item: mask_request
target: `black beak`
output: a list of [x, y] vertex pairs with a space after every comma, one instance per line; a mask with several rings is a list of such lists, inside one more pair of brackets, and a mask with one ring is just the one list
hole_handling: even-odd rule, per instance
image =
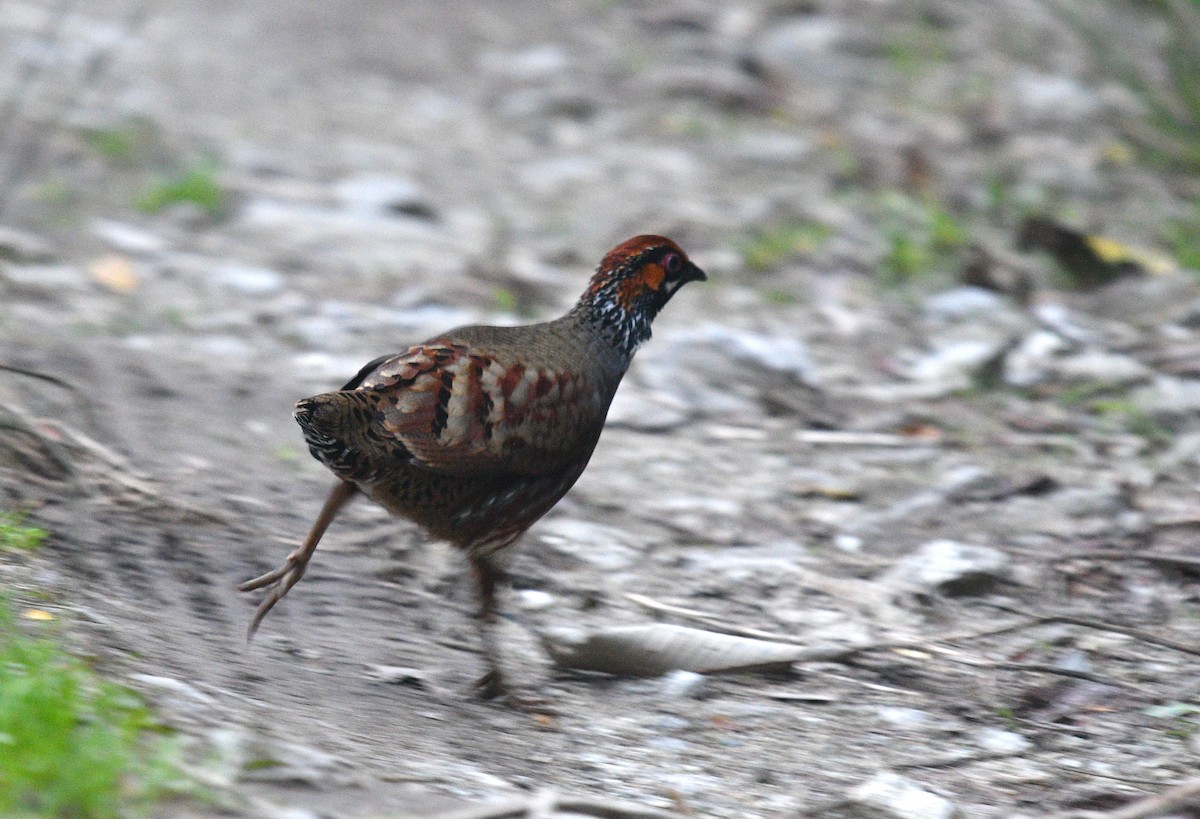
[[682, 278], [683, 283], [694, 281], [706, 281], [707, 277], [703, 270], [689, 261], [687, 267], [684, 272]]

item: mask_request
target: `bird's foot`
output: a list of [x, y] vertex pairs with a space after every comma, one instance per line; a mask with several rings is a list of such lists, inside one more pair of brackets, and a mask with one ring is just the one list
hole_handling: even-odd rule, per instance
[[309, 533], [302, 545], [292, 552], [281, 566], [256, 578], [246, 581], [238, 586], [239, 591], [251, 591], [270, 586], [272, 587], [257, 609], [248, 627], [247, 641], [251, 640], [264, 617], [304, 575], [308, 564], [324, 533], [341, 508], [355, 496], [359, 490], [354, 484], [339, 480], [333, 487]]
[[277, 568], [255, 578], [243, 582], [238, 585], [238, 590], [244, 592], [260, 589], [276, 582], [297, 568], [303, 573], [307, 559], [299, 549], [288, 555], [284, 563]]
[[244, 582], [237, 587], [239, 591], [251, 591], [270, 586], [272, 587], [267, 595], [259, 605], [248, 627], [247, 640], [251, 640], [265, 616], [288, 592], [304, 576], [312, 551], [301, 548], [291, 553], [281, 566], [260, 576]]
[[558, 716], [558, 712], [554, 709], [552, 701], [531, 691], [515, 688], [508, 684], [499, 670], [493, 668], [475, 682], [474, 687], [480, 698], [487, 700], [499, 700], [520, 711], [542, 718]]

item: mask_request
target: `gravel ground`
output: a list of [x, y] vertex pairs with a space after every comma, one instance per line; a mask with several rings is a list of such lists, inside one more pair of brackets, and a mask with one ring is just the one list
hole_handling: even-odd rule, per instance
[[[345, 9], [310, 1], [0, 3], [0, 363], [54, 376], [59, 382], [0, 372], [0, 503], [24, 506], [53, 535], [35, 558], [0, 557], [1, 576], [24, 593], [49, 593], [81, 651], [147, 694], [188, 740], [188, 756], [218, 792], [217, 804], [173, 806], [178, 815], [376, 816], [683, 815], [722, 817], [980, 817], [1098, 815], [1183, 782], [1195, 771], [1200, 549], [1200, 287], [1193, 272], [1173, 270], [1072, 290], [1048, 256], [1015, 251], [1021, 218], [1039, 212], [1162, 254], [1163, 226], [1193, 213], [1197, 178], [1140, 160], [1123, 133], [1144, 100], [1116, 80], [1106, 47], [1152, 69], [1167, 32], [1146, 5], [1033, 0], [885, 2], [371, 2]], [[308, 574], [246, 649], [243, 634], [254, 604], [235, 584], [276, 565], [306, 531], [330, 483], [289, 417], [294, 400], [338, 386], [366, 361], [457, 324], [549, 318], [571, 304], [606, 248], [643, 231], [672, 235], [710, 275], [675, 298], [627, 376], [592, 464], [569, 496], [525, 537], [504, 602], [514, 666], [555, 701], [558, 717], [539, 720], [469, 696], [479, 670], [469, 592], [457, 556], [367, 504], [353, 505], [327, 536]], [[572, 673], [551, 665], [534, 634], [652, 623], [766, 632], [808, 647], [843, 647], [779, 673], [633, 678]], [[193, 193], [215, 183], [224, 200], [155, 205], [147, 197], [190, 170]], [[990, 279], [1026, 283], [997, 290], [962, 285], [981, 264]], [[1082, 10], [1108, 45], [1096, 46], [1072, 16]]]

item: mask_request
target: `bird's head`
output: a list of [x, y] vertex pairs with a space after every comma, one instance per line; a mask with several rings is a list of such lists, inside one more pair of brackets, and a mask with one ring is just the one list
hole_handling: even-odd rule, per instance
[[685, 252], [671, 239], [654, 235], [639, 235], [619, 244], [604, 256], [576, 308], [619, 348], [631, 355], [639, 345], [649, 338], [651, 321], [680, 287], [688, 282], [706, 280], [706, 274], [689, 260]]

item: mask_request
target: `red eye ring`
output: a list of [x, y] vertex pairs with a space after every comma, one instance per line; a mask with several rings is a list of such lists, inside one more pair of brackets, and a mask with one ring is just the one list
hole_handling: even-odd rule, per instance
[[662, 260], [662, 268], [669, 274], [675, 274], [680, 272], [683, 263], [680, 255], [671, 251], [665, 255]]

